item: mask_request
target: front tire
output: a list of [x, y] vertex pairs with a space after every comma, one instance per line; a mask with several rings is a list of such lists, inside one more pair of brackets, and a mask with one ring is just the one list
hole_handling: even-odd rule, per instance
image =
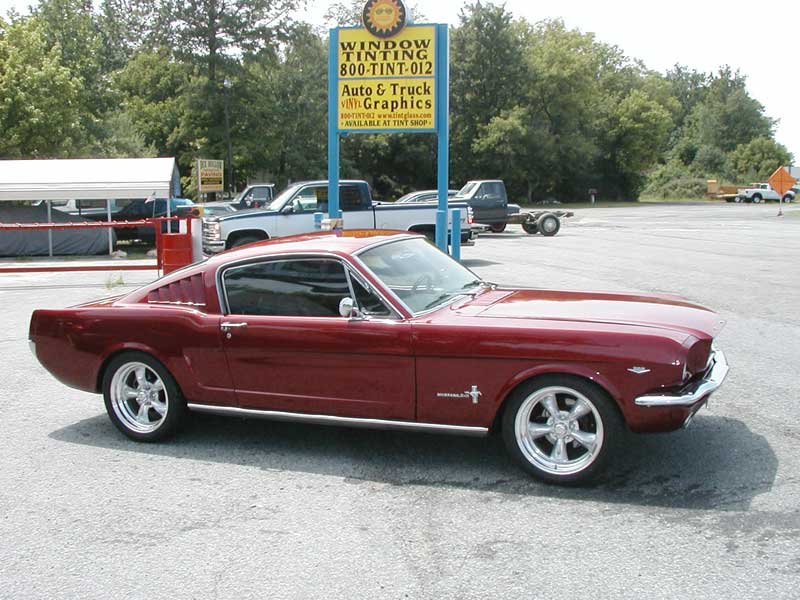
[[545, 482], [566, 485], [581, 485], [591, 482], [603, 470], [624, 432], [622, 419], [613, 401], [603, 390], [584, 380], [572, 376], [547, 375], [527, 382], [513, 392], [503, 416], [502, 431], [507, 450], [524, 470]]
[[169, 372], [161, 363], [145, 353], [137, 352], [128, 352], [113, 359], [106, 370], [103, 379], [103, 393], [106, 410], [113, 424], [124, 434], [135, 441], [148, 442], [160, 441], [173, 434], [183, 422], [187, 413], [186, 403], [174, 379]]
[[242, 236], [233, 241], [230, 246], [231, 249], [236, 248], [264, 240], [264, 238], [259, 238], [255, 236]]

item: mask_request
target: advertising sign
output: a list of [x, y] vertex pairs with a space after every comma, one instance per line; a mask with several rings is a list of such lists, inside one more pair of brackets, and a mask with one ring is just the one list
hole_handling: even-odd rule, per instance
[[198, 193], [219, 192], [224, 191], [224, 161], [220, 160], [216, 160], [198, 159], [197, 169], [198, 185]]
[[[412, 24], [404, 0], [367, 0], [363, 10], [363, 27], [334, 28], [330, 30], [328, 77], [328, 212], [332, 219], [340, 219], [339, 185], [340, 145], [342, 137], [354, 133], [435, 133], [437, 137], [437, 171], [439, 204], [436, 215], [436, 241], [439, 248], [446, 251], [448, 244], [449, 133], [449, 34], [447, 24]], [[454, 254], [458, 254], [458, 243], [453, 243]]]
[[436, 30], [434, 26], [410, 26], [390, 39], [377, 38], [365, 29], [343, 29], [339, 31], [337, 69], [339, 76], [337, 104], [339, 108], [338, 129], [349, 131], [405, 130], [410, 131], [434, 131], [436, 127]]

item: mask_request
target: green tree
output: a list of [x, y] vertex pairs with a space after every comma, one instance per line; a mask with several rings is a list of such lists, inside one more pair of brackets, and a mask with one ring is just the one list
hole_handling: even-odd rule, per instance
[[745, 182], [765, 181], [778, 167], [792, 164], [793, 160], [791, 153], [782, 145], [769, 138], [763, 137], [754, 139], [748, 143], [739, 145], [733, 152], [730, 158], [733, 177], [738, 181]]
[[0, 155], [7, 157], [65, 157], [80, 154], [91, 141], [85, 126], [84, 82], [63, 62], [61, 46], [49, 39], [45, 23], [40, 18], [30, 17], [8, 24], [2, 23], [0, 38]]
[[143, 50], [132, 56], [121, 70], [114, 74], [113, 81], [119, 100], [119, 105], [136, 129], [142, 136], [146, 145], [154, 147], [160, 156], [179, 156], [192, 151], [185, 141], [181, 126], [185, 104], [183, 97], [192, 70], [190, 66], [178, 63], [172, 59], [167, 51], [162, 49], [154, 51]]
[[513, 16], [503, 5], [485, 4], [475, 2], [462, 7], [459, 25], [451, 34], [451, 165], [451, 179], [461, 182], [471, 178], [494, 176], [474, 153], [473, 145], [482, 127], [505, 111], [512, 109], [518, 104], [526, 72], [523, 49], [525, 45], [526, 25], [514, 21]]

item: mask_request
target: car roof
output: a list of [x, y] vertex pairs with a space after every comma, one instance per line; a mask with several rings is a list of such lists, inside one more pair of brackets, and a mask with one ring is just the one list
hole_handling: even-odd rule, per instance
[[385, 242], [407, 238], [420, 237], [405, 231], [383, 230], [345, 230], [337, 233], [329, 232], [318, 232], [285, 237], [257, 242], [221, 253], [209, 259], [208, 264], [214, 267], [231, 262], [287, 253], [308, 253], [312, 254], [321, 253], [352, 254], [366, 247]]

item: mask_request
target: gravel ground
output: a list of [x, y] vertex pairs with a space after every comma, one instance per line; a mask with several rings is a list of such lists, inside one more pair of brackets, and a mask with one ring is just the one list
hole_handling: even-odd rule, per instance
[[[196, 416], [177, 440], [161, 445], [140, 445], [123, 438], [108, 421], [99, 397], [62, 387], [42, 369], [27, 350], [27, 326], [32, 308], [66, 306], [108, 294], [115, 274], [0, 275], [0, 353], [3, 359], [0, 381], [0, 598], [485, 598], [489, 597], [708, 598], [797, 598], [800, 569], [800, 393], [796, 371], [800, 365], [800, 208], [791, 207], [780, 220], [775, 206], [715, 205], [711, 206], [660, 206], [583, 210], [565, 223], [558, 237], [526, 236], [519, 227], [481, 237], [477, 246], [464, 251], [464, 262], [488, 280], [542, 287], [677, 293], [718, 310], [729, 323], [718, 340], [733, 368], [726, 383], [688, 430], [663, 435], [629, 436], [625, 455], [598, 487], [563, 490], [534, 482], [510, 463], [498, 438], [477, 439], [366, 431]], [[125, 290], [153, 278], [148, 272], [122, 274]]]

